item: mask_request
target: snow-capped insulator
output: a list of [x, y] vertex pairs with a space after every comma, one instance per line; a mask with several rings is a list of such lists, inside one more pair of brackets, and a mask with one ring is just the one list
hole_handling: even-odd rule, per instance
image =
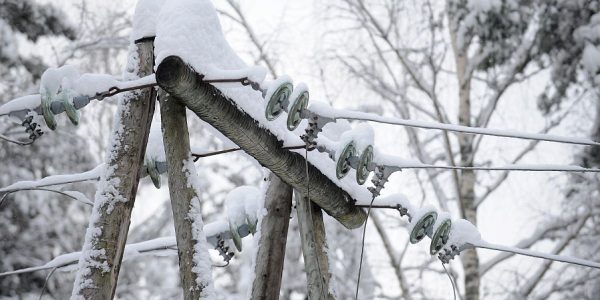
[[161, 184], [161, 182], [160, 173], [157, 167], [157, 163], [155, 159], [151, 158], [146, 158], [145, 161], [145, 165], [147, 172], [151, 179], [154, 186], [158, 189], [160, 188]]
[[338, 158], [336, 165], [336, 175], [338, 179], [342, 179], [343, 177], [347, 175], [351, 168], [350, 162], [348, 160], [350, 157], [355, 156], [356, 150], [354, 144], [352, 141], [346, 145], [343, 149]]
[[242, 251], [242, 238], [238, 230], [238, 228], [237, 224], [235, 224], [234, 220], [230, 219], [229, 220], [229, 226], [232, 238], [235, 246], [238, 251]]
[[295, 130], [298, 126], [302, 120], [302, 112], [307, 108], [309, 100], [309, 93], [305, 84], [299, 84], [296, 88], [292, 94], [291, 98], [293, 101], [288, 109], [287, 128], [291, 131]]
[[258, 219], [253, 219], [251, 216], [247, 215], [246, 216], [246, 220], [249, 232], [249, 233], [254, 234], [256, 233], [257, 227]]
[[419, 218], [414, 217], [410, 222], [415, 224], [412, 228], [410, 235], [410, 241], [413, 245], [419, 242], [426, 236], [431, 235], [433, 226], [435, 224], [437, 217], [437, 211], [431, 209], [421, 214]]
[[293, 90], [293, 86], [291, 81], [284, 80], [281, 84], [280, 83], [272, 93], [269, 90], [266, 95], [269, 96], [265, 111], [265, 116], [268, 121], [272, 121], [279, 117], [286, 107], [289, 101], [289, 98]]
[[447, 217], [442, 220], [437, 220], [436, 224], [435, 224], [433, 229], [434, 233], [431, 240], [430, 251], [430, 255], [434, 255], [440, 251], [444, 246], [447, 243], [452, 224], [451, 220]]
[[72, 101], [73, 97], [70, 97], [70, 93], [66, 92], [62, 92], [64, 93], [61, 93], [62, 101], [63, 106], [68, 117], [72, 124], [76, 126], [79, 124], [79, 120], [80, 116]]
[[55, 130], [57, 126], [55, 116], [51, 108], [52, 100], [52, 96], [48, 93], [44, 93], [41, 97], [41, 106], [43, 117], [47, 126], [52, 130]]
[[362, 152], [358, 163], [356, 177], [357, 183], [362, 186], [366, 181], [370, 173], [369, 166], [372, 162], [373, 158], [373, 149], [372, 145], [368, 145]]

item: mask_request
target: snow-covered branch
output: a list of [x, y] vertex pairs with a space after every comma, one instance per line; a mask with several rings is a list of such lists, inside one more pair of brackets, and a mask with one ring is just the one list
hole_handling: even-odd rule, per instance
[[73, 174], [63, 175], [53, 175], [43, 178], [39, 180], [31, 181], [20, 181], [0, 189], [0, 193], [9, 193], [21, 190], [34, 189], [49, 186], [73, 183], [86, 181], [91, 180], [98, 180], [104, 171], [105, 169], [105, 164], [101, 164], [93, 169], [85, 172]]
[[[168, 236], [126, 245], [124, 254], [123, 261], [131, 260], [144, 255], [159, 256], [172, 256], [177, 255], [177, 244], [175, 236]], [[0, 277], [57, 268], [67, 271], [74, 269], [81, 256], [81, 252], [73, 252], [60, 255], [42, 265], [11, 271], [0, 273]], [[230, 240], [232, 236], [228, 222], [216, 221], [203, 226], [207, 236], [207, 241], [213, 246], [216, 251], [223, 252], [218, 248], [222, 247], [220, 241]], [[250, 232], [245, 229], [248, 224], [241, 224], [238, 228], [239, 234], [243, 237], [247, 236]]]

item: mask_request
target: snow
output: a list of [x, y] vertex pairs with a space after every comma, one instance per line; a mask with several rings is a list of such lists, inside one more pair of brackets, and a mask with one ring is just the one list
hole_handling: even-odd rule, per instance
[[477, 245], [482, 241], [480, 232], [478, 230], [472, 223], [464, 219], [460, 219], [453, 221], [451, 229], [448, 240], [446, 245], [454, 245], [460, 248], [465, 245]]
[[239, 229], [244, 224], [254, 227], [257, 224], [259, 211], [262, 207], [259, 205], [263, 203], [262, 199], [263, 193], [258, 189], [251, 186], [241, 186], [234, 189], [227, 194], [225, 201], [225, 208], [228, 220], [233, 226], [232, 230]]
[[39, 180], [31, 181], [20, 181], [0, 189], [0, 192], [11, 192], [26, 189], [31, 189], [48, 186], [55, 185], [64, 184], [83, 181], [90, 180], [94, 180], [99, 179], [105, 168], [105, 164], [101, 164], [91, 170], [82, 173], [63, 175], [54, 175], [43, 178]]
[[345, 146], [350, 142], [354, 142], [354, 146], [357, 152], [360, 153], [368, 146], [374, 144], [374, 133], [372, 128], [369, 124], [361, 123], [351, 130], [345, 132], [340, 136], [340, 140], [337, 148], [334, 148], [336, 152], [336, 160], [338, 159]]
[[259, 218], [263, 215], [262, 212], [264, 201], [264, 193], [259, 190], [254, 191], [258, 192], [253, 195], [246, 194], [246, 198], [244, 202], [244, 207], [246, 215], [247, 220], [249, 223], [248, 225], [252, 227], [257, 226]]
[[[206, 72], [204, 79], [207, 80], [232, 79], [247, 78], [252, 81], [259, 83], [263, 82], [266, 76], [267, 72], [266, 68], [261, 66], [255, 66], [247, 67], [242, 69], [230, 70], [225, 70], [214, 67], [209, 65]], [[240, 83], [217, 83], [224, 87], [238, 87]]]
[[42, 74], [40, 84], [40, 94], [43, 95], [47, 94], [51, 97], [56, 95], [63, 90], [67, 90], [72, 89], [76, 86], [75, 83], [80, 76], [79, 71], [73, 66], [69, 65], [65, 65], [58, 68], [49, 68]]
[[111, 88], [117, 86], [119, 82], [117, 77], [111, 75], [101, 74], [84, 74], [77, 78], [74, 82], [74, 89], [77, 91], [79, 95], [87, 95], [91, 96], [97, 93], [109, 90]]
[[469, 243], [476, 247], [507, 252], [545, 259], [562, 262], [595, 268], [600, 269], [600, 263], [582, 259], [560, 255], [548, 254], [536, 251], [517, 248], [493, 244], [480, 240]]
[[154, 37], [156, 34], [156, 26], [158, 14], [165, 0], [139, 0], [137, 2], [134, 14], [132, 26], [133, 30], [130, 37], [131, 42], [147, 37]]
[[[301, 96], [304, 92], [308, 92], [308, 87], [306, 83], [302, 82], [300, 82], [294, 87], [292, 93], [290, 94], [289, 101], [287, 109], [289, 112], [291, 108], [294, 103], [295, 99], [296, 99]], [[265, 99], [269, 99], [271, 97], [265, 97]], [[310, 94], [309, 97], [310, 99]]]
[[283, 75], [270, 82], [263, 83], [263, 85], [267, 87], [264, 99], [270, 99], [277, 89], [278, 87], [284, 83], [288, 82], [293, 84], [293, 82], [291, 78], [287, 75]]
[[211, 71], [247, 69], [247, 67], [231, 48], [223, 36], [219, 20], [212, 2], [208, 0], [172, 0], [165, 3], [160, 11], [157, 24], [155, 44], [156, 60], [156, 66], [165, 58], [172, 55], [178, 56], [195, 68], [196, 71], [207, 76], [212, 76]]
[[495, 129], [489, 128], [472, 127], [443, 123], [404, 119], [392, 117], [381, 116], [369, 113], [345, 110], [336, 110], [335, 114], [335, 118], [340, 119], [350, 119], [376, 122], [389, 124], [428, 129], [437, 129], [463, 133], [489, 135], [494, 136], [547, 141], [575, 144], [599, 146], [600, 144], [589, 139], [576, 137], [568, 137], [546, 134], [528, 133], [512, 130]]
[[[246, 287], [246, 299], [250, 299], [252, 294], [252, 283], [254, 282], [256, 275], [256, 265], [258, 253], [260, 246], [260, 242], [262, 234], [261, 230], [263, 219], [266, 216], [268, 212], [265, 206], [265, 201], [267, 190], [270, 184], [270, 180], [262, 183], [260, 190], [256, 189], [258, 193], [253, 200], [245, 202], [246, 213], [255, 214], [256, 216], [256, 229], [250, 247], [245, 251], [251, 251], [251, 262], [246, 276], [243, 276], [242, 280], [245, 280]], [[263, 178], [269, 178], [270, 171], [263, 169]], [[247, 203], [252, 201], [252, 204]]]
[[600, 169], [582, 168], [584, 167], [573, 165], [538, 164], [511, 164], [503, 166], [479, 167], [477, 166], [471, 167], [425, 164], [417, 160], [411, 160], [391, 155], [385, 154], [376, 150], [374, 152], [374, 162], [379, 165], [393, 166], [401, 168], [412, 169], [467, 169], [491, 171], [535, 171], [548, 172], [552, 171], [571, 172], [600, 172]]
[[196, 285], [202, 288], [201, 299], [215, 299], [215, 294], [212, 279], [211, 263], [208, 248], [207, 239], [205, 234], [200, 201], [198, 197], [201, 190], [201, 184], [196, 172], [190, 152], [187, 159], [183, 161], [183, 166], [182, 170], [187, 178], [187, 187], [194, 189], [196, 196], [190, 200], [190, 208], [188, 213], [188, 217], [191, 221], [192, 233], [192, 239], [195, 240], [192, 260], [194, 264], [192, 271], [196, 276]]
[[308, 106], [308, 110], [320, 116], [321, 116], [329, 118], [334, 118], [335, 116], [334, 110], [327, 102], [321, 101], [311, 101]]
[[62, 191], [60, 192], [68, 195], [78, 201], [87, 205], [93, 205], [93, 202], [86, 196], [82, 193], [78, 191]]
[[[175, 236], [168, 236], [126, 245], [123, 260], [124, 261], [130, 260], [138, 257], [147, 255], [158, 256], [169, 256], [176, 255], [176, 251], [172, 251], [177, 245]], [[81, 256], [81, 252], [73, 252], [60, 255], [43, 265], [34, 267], [0, 273], [0, 277], [55, 268], [59, 268], [63, 271], [68, 271], [73, 270], [75, 265], [79, 260]], [[227, 223], [222, 221], [217, 221], [208, 224], [203, 228], [208, 237], [215, 237], [215, 242], [217, 236], [228, 236], [229, 230]], [[213, 246], [217, 246], [215, 243]]]
[[147, 144], [145, 156], [150, 159], [157, 161], [164, 162], [166, 161], [165, 151], [163, 142], [163, 138], [161, 128], [161, 124], [158, 122], [152, 122]]
[[434, 207], [430, 205], [426, 205], [426, 206], [420, 208], [414, 209], [411, 212], [409, 209], [410, 222], [408, 226], [407, 227], [408, 232], [412, 232], [414, 228], [414, 227], [421, 218], [426, 214], [433, 211], [437, 213], [437, 209]]
[[38, 94], [29, 95], [20, 97], [12, 100], [0, 106], [0, 116], [10, 114], [8, 113], [24, 110], [33, 110], [41, 105], [41, 96]]
[[441, 226], [444, 221], [449, 220], [451, 219], [451, 215], [447, 212], [441, 211], [443, 212], [438, 212], [438, 215], [436, 221], [433, 226], [433, 232], [438, 231], [436, 230]]

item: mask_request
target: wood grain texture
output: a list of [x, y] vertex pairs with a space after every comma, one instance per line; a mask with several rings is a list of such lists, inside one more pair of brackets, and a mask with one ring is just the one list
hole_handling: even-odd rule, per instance
[[296, 191], [295, 195], [296, 199], [296, 207], [303, 254], [307, 279], [308, 299], [336, 299], [331, 292], [330, 281], [332, 276], [330, 272], [327, 251], [326, 235], [321, 208], [313, 203], [311, 204], [306, 197]]
[[[192, 228], [192, 221], [188, 216], [193, 198], [201, 199], [197, 192], [189, 185], [187, 176], [184, 172], [184, 161], [190, 160], [190, 142], [185, 107], [181, 103], [170, 98], [162, 89], [159, 94], [162, 132], [167, 165], [169, 191], [174, 221], [179, 261], [179, 271], [184, 298], [190, 300], [204, 298], [204, 288], [210, 283], [198, 284], [197, 280], [198, 276], [192, 269], [194, 265], [193, 257], [195, 253], [194, 246], [197, 241], [193, 239]], [[199, 254], [209, 256], [208, 252]]]
[[[97, 299], [110, 299], [114, 296], [130, 223], [131, 212], [133, 208], [142, 168], [144, 164], [144, 157], [153, 114], [155, 106], [156, 93], [154, 88], [146, 88], [124, 98], [119, 108], [118, 119], [113, 130], [118, 135], [112, 134], [118, 139], [113, 142], [108, 150], [112, 154], [106, 166], [112, 170], [105, 180], [112, 183], [104, 190], [99, 190], [97, 194], [108, 199], [109, 204], [97, 201], [93, 209], [98, 218], [90, 220], [89, 229], [101, 228], [101, 233], [90, 240], [86, 240], [85, 251], [104, 251], [103, 255], [95, 256], [83, 264], [87, 266], [94, 264], [107, 266], [108, 273], [105, 268], [92, 267], [78, 271], [76, 283], [85, 283], [81, 289], [76, 285], [74, 289], [73, 298]], [[137, 76], [142, 77], [152, 74], [154, 63], [153, 40], [146, 40], [136, 44], [139, 62]]]
[[255, 278], [253, 284], [251, 298], [255, 300], [259, 299], [270, 300], [279, 298], [284, 262], [286, 246], [292, 203], [292, 188], [272, 173], [269, 175], [269, 183], [266, 193], [264, 206], [268, 213], [261, 219], [260, 230], [261, 234], [257, 254], [255, 272]]

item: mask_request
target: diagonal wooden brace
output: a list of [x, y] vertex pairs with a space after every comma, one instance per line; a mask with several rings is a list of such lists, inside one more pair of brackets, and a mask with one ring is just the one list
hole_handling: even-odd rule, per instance
[[[304, 156], [284, 149], [275, 135], [259, 125], [257, 121], [237, 108], [234, 102], [224, 96], [218, 89], [202, 81], [200, 75], [178, 57], [171, 56], [164, 59], [157, 68], [156, 76], [158, 85], [176, 99], [183, 103], [200, 118], [214, 127], [235, 143], [265, 167], [269, 169], [282, 180], [303, 194], [307, 195], [307, 182]], [[352, 229], [360, 227], [366, 219], [366, 215], [363, 210], [353, 205], [354, 199], [315, 167], [308, 163], [308, 168], [310, 191], [310, 199], [347, 228]]]

